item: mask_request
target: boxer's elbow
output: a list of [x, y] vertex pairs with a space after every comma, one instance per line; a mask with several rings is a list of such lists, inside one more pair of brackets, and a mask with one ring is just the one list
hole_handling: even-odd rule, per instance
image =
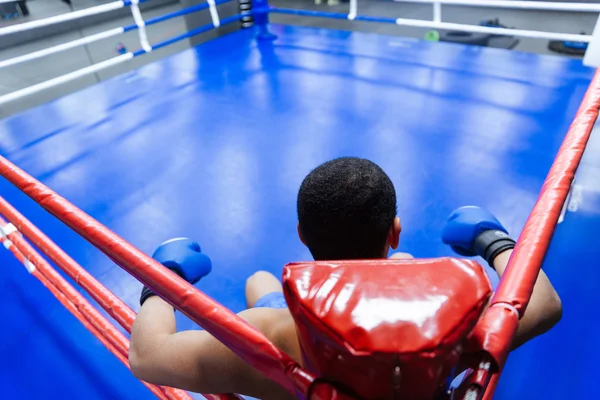
[[139, 379], [145, 380], [144, 373], [147, 368], [144, 361], [136, 351], [130, 347], [128, 357], [130, 369], [134, 376]]
[[515, 350], [525, 343], [551, 330], [562, 318], [562, 304], [560, 298], [556, 292], [553, 291], [544, 296], [538, 297], [530, 303], [524, 316], [521, 320], [515, 337], [510, 350]]
[[[545, 296], [543, 302], [537, 302], [538, 310], [533, 314], [538, 316], [535, 319], [534, 327], [532, 330], [533, 336], [532, 338], [543, 334], [552, 329], [562, 318], [562, 303], [560, 298], [556, 292], [553, 290]], [[535, 309], [535, 305], [530, 305], [533, 312]]]
[[553, 287], [548, 278], [542, 270], [534, 287], [529, 305], [521, 322], [525, 323], [526, 327], [530, 326], [534, 337], [545, 333], [554, 327], [562, 319], [562, 302], [557, 292]]
[[155, 369], [155, 362], [149, 357], [143, 353], [136, 351], [135, 347], [130, 347], [128, 357], [130, 369], [134, 376], [139, 379], [150, 383], [154, 383]]
[[562, 302], [558, 294], [554, 290], [552, 294], [548, 299], [545, 305], [545, 309], [543, 321], [542, 325], [545, 332], [549, 330], [557, 324], [562, 318]]

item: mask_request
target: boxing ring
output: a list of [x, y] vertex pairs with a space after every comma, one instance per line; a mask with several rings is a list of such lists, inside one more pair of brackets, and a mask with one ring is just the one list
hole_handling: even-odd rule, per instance
[[[314, 377], [233, 314], [243, 309], [243, 280], [259, 267], [279, 274], [285, 263], [310, 258], [296, 238], [295, 194], [302, 178], [317, 164], [337, 156], [356, 155], [372, 159], [388, 172], [398, 190], [399, 214], [405, 227], [400, 248], [422, 258], [452, 255], [438, 237], [448, 212], [463, 204], [477, 204], [493, 210], [514, 234], [521, 232], [512, 260], [493, 298], [493, 305], [476, 326], [477, 335], [500, 337], [489, 347], [476, 380], [467, 382], [490, 399], [507, 356], [508, 346], [542, 264], [563, 298], [566, 316], [560, 326], [512, 355], [498, 389], [500, 398], [531, 398], [568, 393], [592, 398], [595, 389], [566, 383], [559, 388], [539, 385], [548, 374], [568, 374], [571, 368], [547, 353], [564, 341], [592, 339], [599, 329], [595, 324], [575, 333], [569, 332], [595, 298], [593, 287], [575, 287], [572, 281], [581, 274], [592, 283], [599, 273], [585, 266], [599, 251], [590, 242], [599, 225], [597, 191], [593, 184], [599, 146], [587, 146], [600, 108], [600, 78], [578, 60], [359, 33], [268, 24], [269, 12], [408, 25], [589, 42], [592, 36], [463, 26], [442, 22], [441, 3], [459, 4], [466, 0], [435, 2], [433, 22], [358, 15], [358, 3], [351, 1], [348, 14], [278, 8], [261, 1], [240, 4], [240, 14], [220, 18], [216, 0], [146, 21], [137, 7], [143, 0], [118, 2], [0, 29], [1, 35], [130, 6], [136, 23], [0, 63], [2, 69], [134, 30], [139, 31], [140, 49], [0, 97], [0, 106], [125, 61], [222, 25], [240, 22], [253, 25], [140, 69], [0, 122], [0, 230], [6, 251], [2, 256], [3, 320], [13, 323], [3, 330], [3, 387], [9, 397], [32, 398], [50, 392], [68, 398], [131, 398], [187, 399], [190, 393], [138, 382], [126, 371], [128, 338], [142, 281], [178, 309], [178, 329], [206, 329], [232, 348], [238, 355], [301, 398], [332, 398], [335, 389], [323, 383], [312, 388]], [[174, 236], [193, 236], [208, 251], [216, 268], [194, 288], [146, 256], [159, 242]], [[144, 27], [204, 9], [211, 13], [211, 23], [169, 40], [149, 44]], [[509, 2], [542, 9], [600, 12], [599, 5]], [[528, 358], [545, 357], [545, 366], [529, 372], [530, 383], [518, 383]], [[592, 345], [584, 349], [592, 360], [600, 351]], [[580, 360], [586, 367], [584, 375], [595, 376], [593, 365]], [[37, 286], [16, 261], [43, 284]], [[237, 398], [233, 395], [205, 395], [209, 398]], [[71, 379], [55, 371], [70, 371]]]

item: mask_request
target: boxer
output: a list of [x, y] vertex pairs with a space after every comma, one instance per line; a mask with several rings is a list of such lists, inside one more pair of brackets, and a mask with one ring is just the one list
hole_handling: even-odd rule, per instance
[[[339, 158], [318, 166], [302, 182], [297, 199], [298, 221], [298, 235], [316, 260], [383, 259], [398, 246], [402, 224], [396, 214], [396, 194], [393, 184], [385, 172], [373, 162], [358, 158]], [[131, 369], [136, 377], [151, 383], [179, 388], [200, 393], [237, 393], [263, 399], [291, 399], [295, 397], [245, 363], [206, 331], [191, 331], [177, 332], [173, 307], [144, 287], [141, 297], [141, 308], [133, 325], [129, 358]], [[463, 256], [482, 256], [502, 277], [515, 244], [507, 231], [491, 213], [478, 207], [463, 207], [453, 212], [442, 232], [442, 240]], [[287, 307], [279, 280], [267, 272], [259, 271], [249, 278], [246, 285], [247, 309], [238, 315], [262, 332], [277, 346], [303, 366], [303, 361], [293, 317]], [[560, 320], [562, 311], [560, 299], [544, 272], [540, 270], [527, 311], [521, 319], [512, 349], [547, 331]], [[201, 252], [200, 246], [188, 239], [171, 240], [160, 246], [154, 255], [155, 259], [174, 271], [192, 284], [210, 272], [210, 261]], [[393, 257], [410, 257], [404, 253]]]

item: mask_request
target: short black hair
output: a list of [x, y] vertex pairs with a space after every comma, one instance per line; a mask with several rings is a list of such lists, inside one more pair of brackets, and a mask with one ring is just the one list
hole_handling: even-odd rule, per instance
[[315, 260], [332, 260], [381, 258], [387, 235], [396, 215], [396, 194], [393, 184], [387, 174], [377, 165], [369, 160], [353, 157], [342, 157], [323, 163], [308, 174], [302, 183], [298, 193], [297, 208], [300, 231]]

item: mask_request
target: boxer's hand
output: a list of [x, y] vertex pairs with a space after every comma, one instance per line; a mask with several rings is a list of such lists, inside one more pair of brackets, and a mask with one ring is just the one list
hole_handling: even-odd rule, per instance
[[452, 213], [442, 231], [442, 241], [450, 245], [455, 252], [464, 256], [473, 256], [478, 255], [482, 257], [493, 267], [493, 261], [497, 255], [506, 250], [514, 248], [516, 242], [509, 237], [507, 231], [493, 214], [479, 207], [473, 206], [466, 206], [457, 209]]
[[[198, 243], [187, 238], [175, 238], [167, 241], [160, 245], [153, 254], [152, 258], [171, 270], [190, 283], [194, 284], [211, 271], [212, 265], [210, 258], [201, 252], [201, 249]], [[148, 298], [155, 295], [149, 288], [144, 287], [141, 294], [140, 305]]]
[[167, 241], [160, 245], [153, 254], [152, 258], [179, 275], [187, 281], [193, 284], [197, 282], [203, 277], [210, 273], [212, 266], [210, 258], [201, 252], [201, 246], [196, 242], [187, 238], [175, 238]]

